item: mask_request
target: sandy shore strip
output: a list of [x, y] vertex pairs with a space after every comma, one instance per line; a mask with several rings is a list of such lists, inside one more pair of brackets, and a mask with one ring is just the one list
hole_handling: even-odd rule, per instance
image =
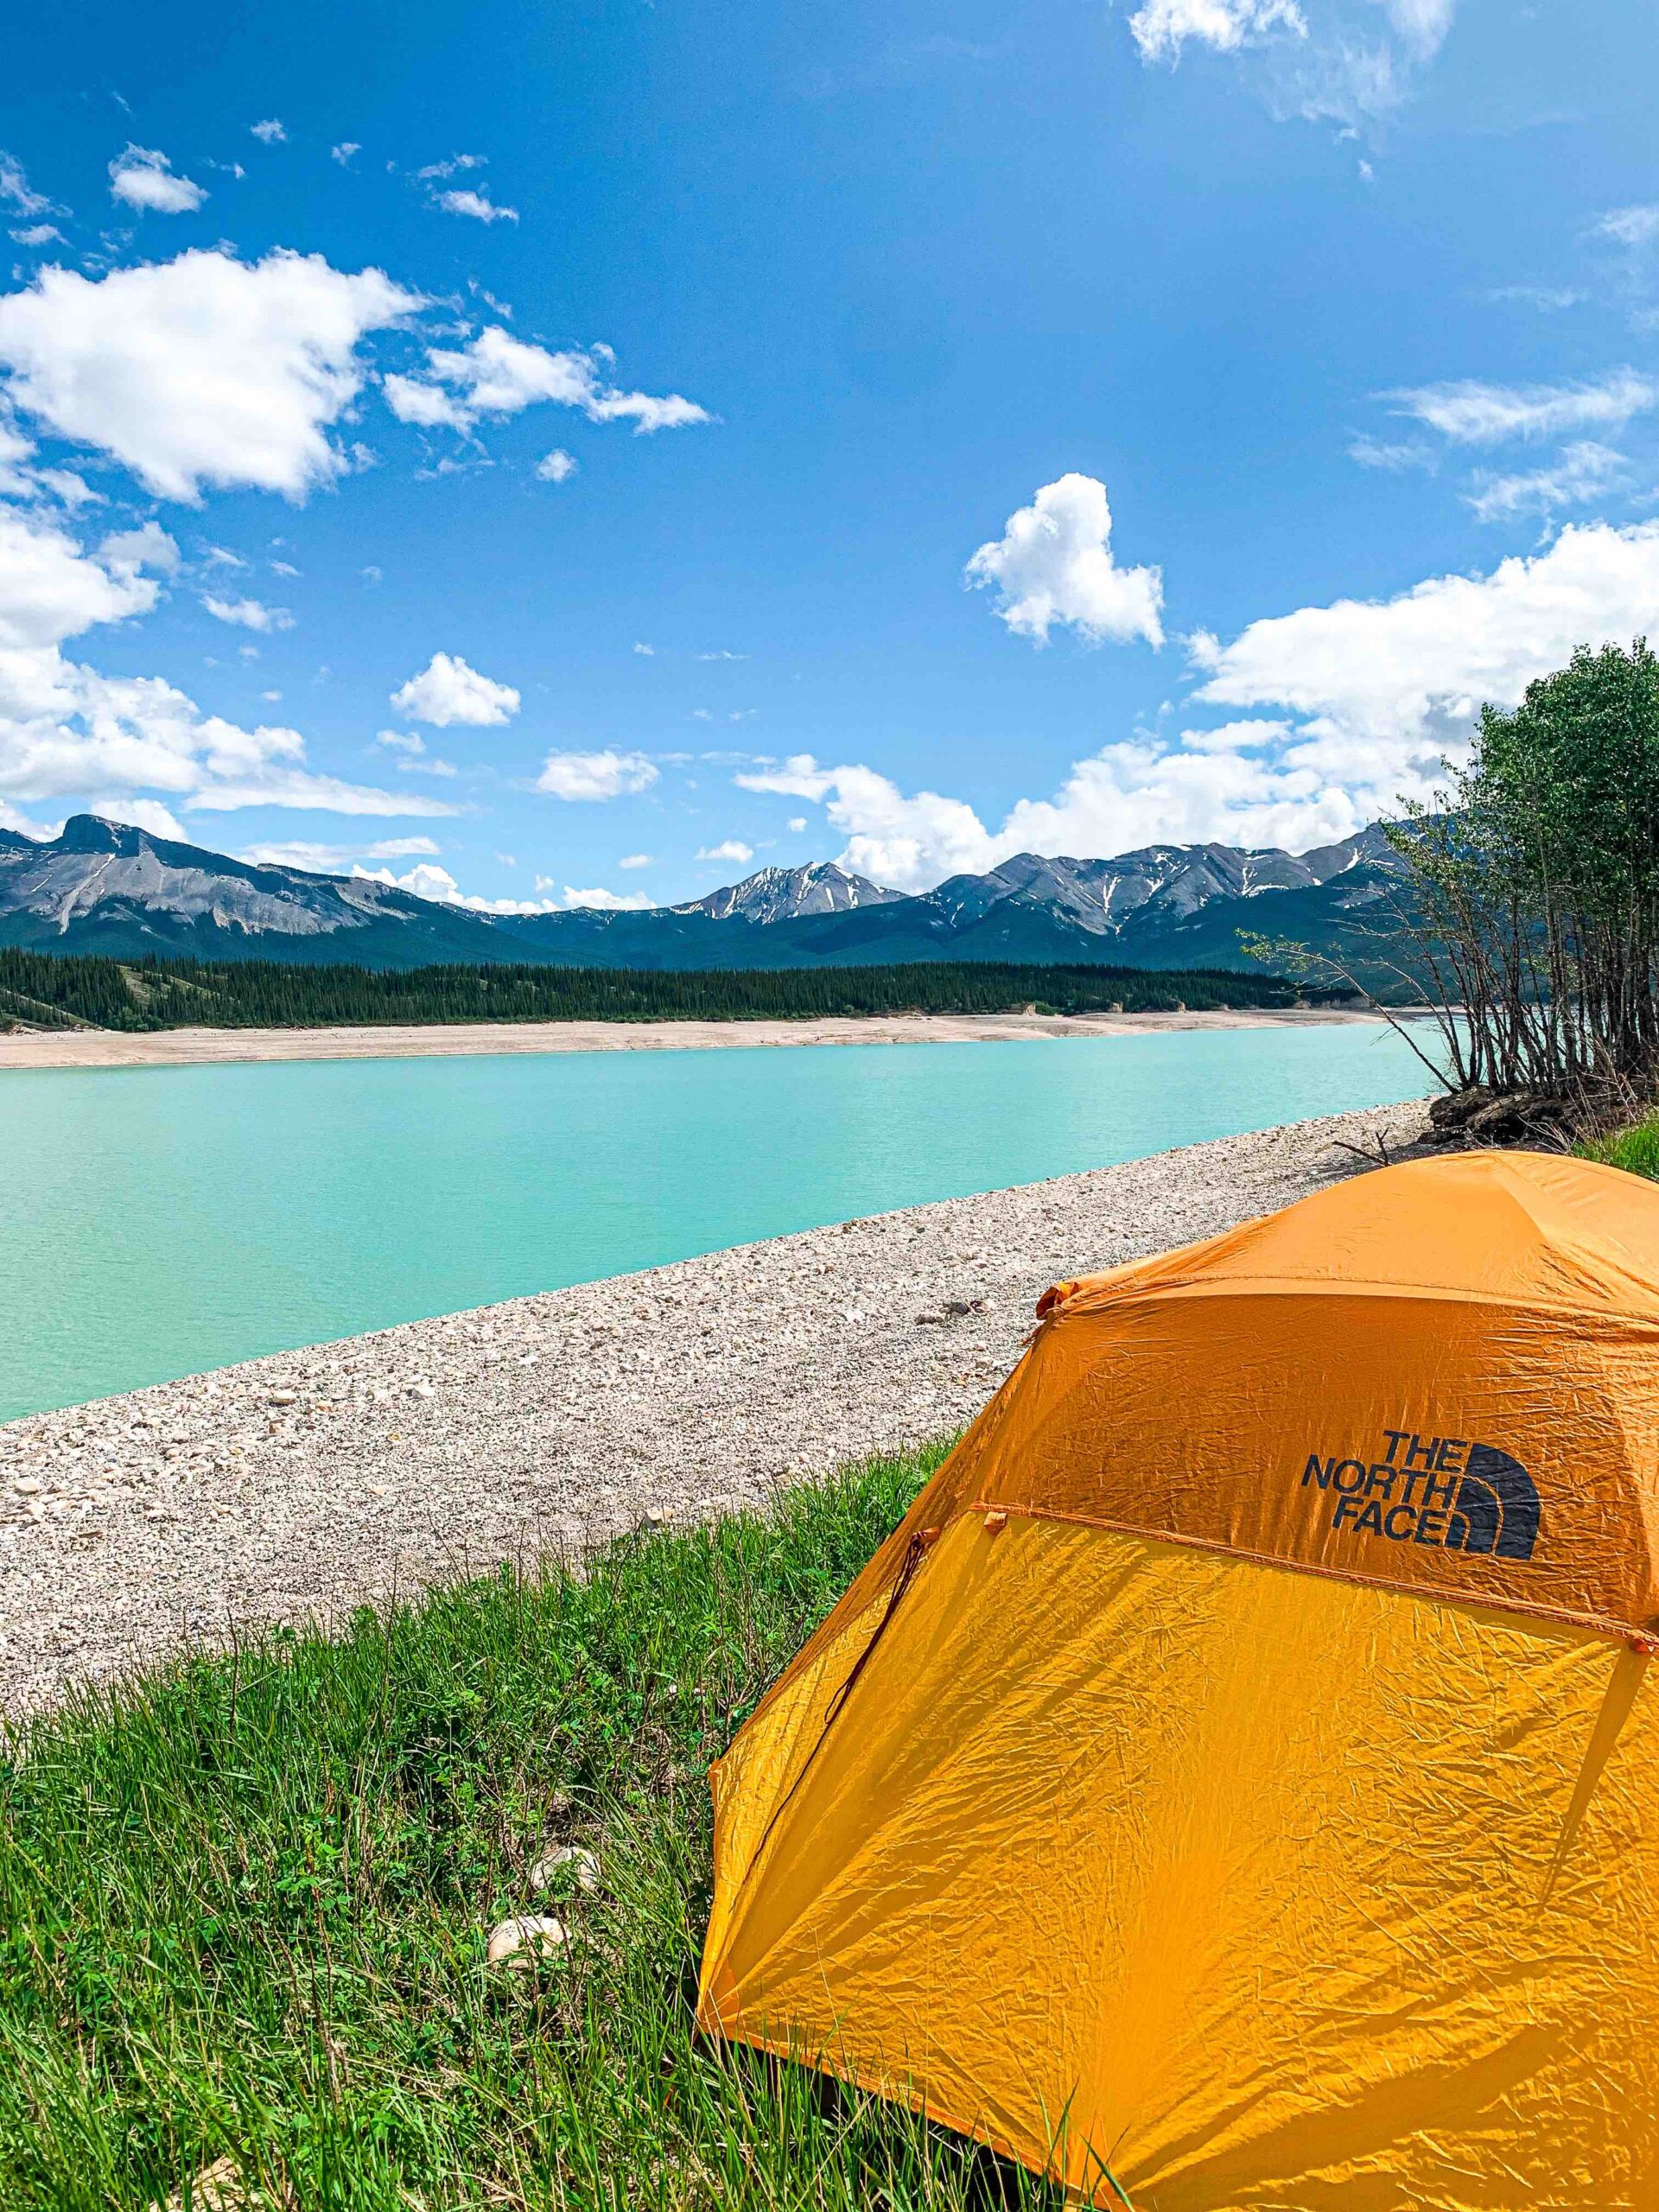
[[1329, 1117], [978, 1197], [926, 1205], [359, 1337], [0, 1426], [0, 1711], [15, 1714], [51, 1701], [68, 1681], [107, 1677], [187, 1638], [220, 1645], [243, 1624], [340, 1617], [346, 1608], [500, 1562], [581, 1548], [627, 1528], [764, 1503], [782, 1481], [954, 1431], [976, 1411], [1013, 1365], [1047, 1284], [1207, 1235], [1356, 1171], [1381, 1132], [1393, 1150], [1415, 1141], [1426, 1110], [1413, 1104]]
[[256, 1029], [182, 1028], [147, 1033], [80, 1030], [0, 1032], [0, 1070], [185, 1065], [376, 1058], [828, 1045], [1044, 1040], [1187, 1029], [1305, 1027], [1382, 1020], [1383, 1017], [1359, 1009], [1290, 1008], [1285, 1009], [1049, 1016], [1020, 1014], [978, 1016], [912, 1015], [736, 1020], [593, 1021]]

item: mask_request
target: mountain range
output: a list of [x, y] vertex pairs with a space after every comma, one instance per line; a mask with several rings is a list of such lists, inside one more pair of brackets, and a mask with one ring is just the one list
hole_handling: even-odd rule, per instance
[[1395, 885], [1399, 865], [1378, 827], [1300, 855], [1212, 843], [1153, 845], [1105, 860], [1017, 855], [985, 874], [961, 874], [917, 896], [894, 892], [825, 861], [791, 869], [768, 868], [690, 903], [644, 910], [582, 909], [501, 917], [426, 899], [367, 877], [330, 875], [245, 861], [92, 815], [79, 815], [49, 842], [0, 830], [0, 944], [69, 953], [337, 962], [398, 969], [441, 962], [513, 962], [651, 969], [743, 969], [956, 959], [1042, 962], [1108, 961], [1154, 968], [1245, 967], [1241, 930], [1332, 948]]

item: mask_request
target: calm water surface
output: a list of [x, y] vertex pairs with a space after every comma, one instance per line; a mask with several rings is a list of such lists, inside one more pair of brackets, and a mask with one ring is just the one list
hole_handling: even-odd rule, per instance
[[1408, 1046], [1386, 1028], [1359, 1025], [1319, 1029], [1174, 1033], [1059, 1042], [608, 1052], [0, 1074], [0, 1417], [77, 1402], [265, 1353], [666, 1262], [858, 1215], [1029, 1181], [1281, 1122], [1417, 1096], [1428, 1086]]

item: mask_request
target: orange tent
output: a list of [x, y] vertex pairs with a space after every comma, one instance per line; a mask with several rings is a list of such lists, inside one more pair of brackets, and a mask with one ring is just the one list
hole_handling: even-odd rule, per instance
[[702, 2024], [919, 2107], [1096, 2202], [1154, 2212], [1599, 2212], [1659, 2207], [1659, 1191], [1617, 1171], [1541, 1155], [1465, 1154], [1369, 1173], [1198, 1245], [1051, 1290], [1020, 1366], [715, 1768], [717, 1880], [700, 1989]]

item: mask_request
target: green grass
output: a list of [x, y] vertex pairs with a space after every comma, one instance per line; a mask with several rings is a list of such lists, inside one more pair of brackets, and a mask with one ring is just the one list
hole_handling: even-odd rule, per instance
[[[491, 1578], [378, 1617], [365, 1610], [339, 1641], [278, 1631], [229, 1657], [192, 1659], [37, 1723], [0, 1777], [0, 2205], [92, 2212], [190, 2200], [189, 2179], [228, 2155], [261, 2203], [309, 2208], [752, 2208], [834, 2212], [1054, 2201], [971, 2144], [808, 2074], [700, 2040], [691, 2018], [711, 1869], [706, 1766], [937, 1465], [938, 1452], [876, 1462], [710, 1529], [623, 1539], [575, 1574]], [[526, 1974], [484, 1966], [485, 1932], [499, 1916], [532, 1909], [561, 1911], [577, 1940]], [[550, 1840], [586, 1843], [601, 1859], [601, 1891], [546, 1905], [529, 1894], [525, 1869]]]
[[1659, 1112], [1611, 1136], [1580, 1144], [1574, 1148], [1580, 1157], [1614, 1166], [1650, 1179], [1659, 1180]]

